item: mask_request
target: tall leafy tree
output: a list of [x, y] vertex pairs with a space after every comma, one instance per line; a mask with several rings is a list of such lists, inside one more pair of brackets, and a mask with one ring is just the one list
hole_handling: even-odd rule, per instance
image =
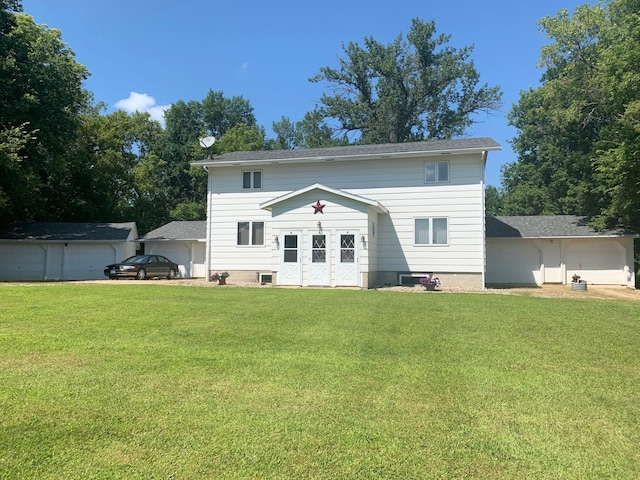
[[592, 224], [601, 227], [622, 223], [640, 230], [640, 61], [640, 0], [604, 0], [595, 5], [584, 5], [577, 8], [572, 16], [564, 9], [555, 16], [543, 18], [539, 24], [553, 42], [542, 49], [540, 65], [545, 68], [540, 87], [523, 92], [509, 115], [510, 123], [519, 130], [512, 144], [519, 159], [503, 168], [504, 208], [507, 214], [578, 214], [592, 217]]
[[458, 49], [448, 46], [451, 35], [436, 34], [435, 23], [413, 19], [406, 41], [401, 34], [392, 43], [385, 45], [370, 37], [364, 38], [364, 47], [354, 42], [342, 47], [345, 55], [339, 59], [339, 68], [323, 67], [318, 75], [312, 78], [312, 82], [326, 81], [332, 93], [321, 96], [320, 111], [323, 116], [337, 122], [339, 132], [358, 136], [362, 143], [392, 143], [431, 139], [444, 139], [462, 135], [473, 122], [473, 115], [479, 112], [490, 112], [498, 108], [501, 97], [500, 88], [480, 84], [480, 77], [470, 57], [473, 45]]
[[33, 18], [20, 12], [21, 4], [15, 1], [3, 1], [0, 5], [0, 119], [0, 134], [3, 142], [9, 138], [9, 145], [14, 145], [18, 150], [0, 160], [0, 168], [9, 169], [12, 175], [0, 179], [0, 189], [4, 198], [2, 221], [17, 219], [29, 220], [48, 219], [66, 220], [63, 206], [71, 200], [70, 185], [70, 166], [66, 155], [68, 143], [73, 143], [79, 124], [79, 113], [88, 105], [89, 95], [81, 86], [88, 75], [87, 69], [75, 61], [74, 53], [62, 42], [60, 31], [35, 24]]
[[202, 102], [203, 116], [206, 130], [208, 134], [218, 137], [222, 137], [228, 130], [236, 126], [241, 125], [251, 126], [256, 125], [256, 121], [254, 113], [249, 101], [240, 96], [234, 96], [230, 98], [225, 97], [221, 91], [215, 92], [210, 90], [205, 98]]
[[162, 185], [167, 174], [163, 161], [153, 152], [164, 133], [159, 123], [151, 119], [148, 113], [129, 113], [118, 111], [108, 114], [101, 114], [103, 105], [99, 105], [81, 114], [81, 125], [76, 143], [69, 145], [68, 159], [76, 166], [71, 171], [71, 187], [72, 198], [64, 207], [76, 220], [89, 221], [137, 221], [140, 229], [157, 226], [166, 219], [170, 197]]
[[316, 148], [346, 145], [349, 143], [347, 137], [334, 137], [332, 129], [327, 125], [321, 112], [316, 109], [305, 114], [303, 120], [293, 123], [286, 117], [282, 117], [281, 121], [272, 123], [272, 128], [276, 135], [275, 139], [270, 141], [270, 148], [277, 149], [312, 148]]

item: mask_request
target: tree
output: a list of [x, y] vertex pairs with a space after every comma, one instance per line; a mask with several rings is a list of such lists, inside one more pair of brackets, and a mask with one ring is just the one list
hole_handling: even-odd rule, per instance
[[[4, 206], [2, 218], [6, 222], [14, 219], [29, 220], [65, 219], [62, 213], [63, 207], [73, 198], [69, 188], [71, 175], [67, 154], [68, 145], [74, 142], [79, 125], [79, 113], [88, 105], [89, 95], [81, 86], [88, 75], [86, 68], [75, 61], [74, 54], [62, 41], [58, 30], [36, 25], [30, 16], [18, 13], [21, 7], [18, 1], [3, 1], [0, 5], [0, 90], [0, 134], [6, 153], [8, 145], [18, 148], [0, 161], [3, 169], [9, 169], [11, 175], [0, 180]], [[21, 160], [16, 164], [16, 155]]]
[[485, 211], [487, 215], [494, 216], [502, 215], [502, 195], [498, 188], [488, 184], [485, 188]]
[[322, 96], [320, 111], [323, 117], [335, 120], [339, 124], [337, 131], [351, 135], [359, 135], [361, 143], [394, 143], [430, 139], [444, 139], [462, 135], [473, 122], [473, 114], [480, 112], [490, 112], [498, 108], [501, 95], [499, 87], [479, 86], [479, 75], [469, 57], [473, 50], [473, 46], [456, 49], [447, 45], [451, 35], [436, 35], [435, 23], [413, 19], [406, 42], [401, 34], [391, 44], [383, 45], [370, 37], [364, 38], [364, 48], [354, 42], [342, 47], [346, 57], [339, 58], [339, 68], [322, 67], [318, 75], [309, 80], [313, 82], [327, 81], [333, 94]]
[[272, 129], [276, 135], [276, 138], [270, 142], [270, 148], [275, 150], [279, 149], [283, 150], [296, 148], [297, 144], [296, 131], [296, 125], [287, 117], [283, 116], [279, 122], [272, 122]]
[[159, 123], [151, 119], [149, 114], [137, 112], [130, 114], [120, 110], [106, 115], [101, 114], [104, 105], [100, 104], [83, 113], [81, 117], [82, 123], [75, 143], [69, 146], [68, 159], [76, 166], [72, 169], [70, 189], [73, 197], [63, 208], [64, 216], [82, 221], [136, 221], [141, 231], [150, 225], [154, 228], [166, 219], [171, 199], [163, 184], [167, 174], [166, 163], [155, 154], [154, 150], [164, 133]]
[[546, 68], [541, 80], [541, 86], [521, 93], [519, 101], [509, 114], [510, 123], [519, 130], [512, 144], [519, 159], [503, 168], [504, 209], [511, 214], [576, 214], [592, 217], [592, 225], [602, 228], [621, 223], [640, 229], [640, 65], [637, 61], [640, 55], [640, 0], [613, 0], [578, 7], [572, 16], [564, 9], [554, 17], [545, 17], [540, 22], [541, 27], [554, 42], [542, 49], [540, 65]]
[[276, 135], [276, 139], [269, 142], [269, 147], [273, 149], [316, 148], [348, 145], [348, 140], [347, 136], [334, 138], [331, 128], [326, 124], [322, 115], [317, 109], [311, 112], [306, 113], [302, 121], [294, 123], [290, 121], [288, 117], [282, 117], [282, 121], [273, 123], [272, 127]]
[[208, 134], [218, 137], [222, 137], [228, 130], [238, 125], [243, 125], [252, 126], [256, 125], [256, 119], [249, 101], [240, 96], [236, 96], [226, 99], [221, 91], [215, 92], [210, 90], [205, 98], [202, 102], [203, 116], [206, 130]]

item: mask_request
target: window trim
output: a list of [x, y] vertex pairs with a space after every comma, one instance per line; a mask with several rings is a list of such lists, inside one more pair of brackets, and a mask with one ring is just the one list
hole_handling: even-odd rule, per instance
[[[262, 221], [236, 221], [236, 247], [266, 247], [266, 222]], [[239, 243], [240, 224], [248, 224], [249, 239], [247, 244]], [[255, 243], [254, 232], [254, 224], [262, 224], [262, 243]]]
[[[413, 245], [419, 247], [429, 247], [436, 246], [434, 247], [450, 246], [450, 221], [449, 217], [439, 216], [435, 216], [433, 217], [415, 217], [413, 220]], [[434, 220], [446, 220], [446, 243], [434, 243], [434, 231], [433, 224]], [[429, 234], [428, 243], [416, 243], [417, 223], [418, 220], [428, 220]]]
[[[425, 184], [444, 183], [450, 183], [450, 163], [447, 159], [442, 161], [432, 161], [424, 163], [424, 176], [423, 176]], [[447, 164], [447, 180], [440, 180], [439, 177], [439, 171], [440, 173], [439, 166], [441, 164]], [[428, 165], [434, 165], [434, 174], [435, 180], [427, 180], [427, 169]]]
[[[243, 190], [262, 190], [263, 180], [263, 170], [243, 170], [241, 174], [241, 184]], [[244, 178], [246, 173], [250, 175], [250, 186], [245, 188]], [[255, 188], [255, 181], [256, 173], [260, 173], [260, 186]]]

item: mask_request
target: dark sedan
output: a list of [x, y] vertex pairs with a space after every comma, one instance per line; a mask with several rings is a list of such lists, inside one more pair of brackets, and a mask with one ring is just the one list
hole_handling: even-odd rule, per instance
[[160, 255], [135, 255], [119, 263], [108, 265], [104, 270], [104, 274], [111, 279], [115, 279], [123, 277], [133, 277], [139, 280], [156, 277], [165, 277], [169, 279], [177, 277], [178, 265], [172, 262], [165, 257]]

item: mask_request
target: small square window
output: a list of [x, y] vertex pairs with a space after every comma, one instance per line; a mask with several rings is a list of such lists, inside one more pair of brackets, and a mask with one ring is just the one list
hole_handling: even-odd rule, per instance
[[264, 245], [264, 222], [237, 222], [237, 245], [242, 246], [252, 245], [255, 246], [260, 246]]
[[448, 182], [449, 180], [449, 161], [444, 161], [440, 162], [425, 162], [425, 183]]
[[417, 218], [414, 222], [414, 239], [415, 245], [448, 245], [448, 218]]
[[242, 174], [242, 181], [243, 189], [262, 189], [262, 171], [243, 171]]

